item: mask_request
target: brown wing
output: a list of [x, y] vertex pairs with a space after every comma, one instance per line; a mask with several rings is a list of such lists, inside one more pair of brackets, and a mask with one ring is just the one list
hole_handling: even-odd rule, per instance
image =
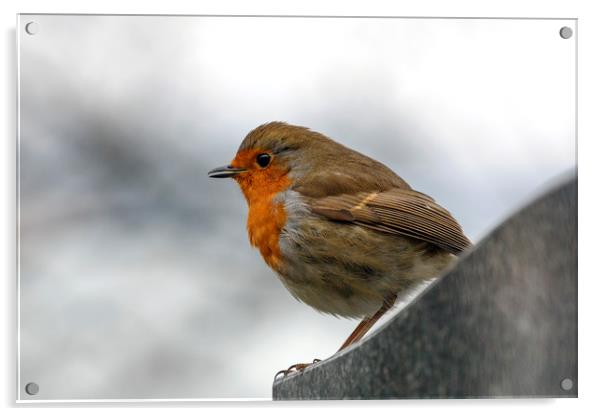
[[395, 188], [386, 191], [364, 192], [353, 194], [342, 194], [313, 199], [311, 205], [314, 212], [336, 221], [349, 222], [386, 233], [408, 236], [434, 244], [454, 254], [458, 254], [471, 245], [460, 226], [450, 213], [439, 205], [427, 195], [408, 189]]

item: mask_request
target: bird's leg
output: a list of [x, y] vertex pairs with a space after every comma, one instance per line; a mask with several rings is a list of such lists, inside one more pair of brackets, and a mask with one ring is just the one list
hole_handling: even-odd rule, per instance
[[337, 352], [340, 351], [353, 343], [357, 336], [363, 331], [364, 327], [368, 325], [369, 323], [369, 318], [364, 318], [358, 325], [354, 330], [348, 337], [342, 345]]
[[292, 365], [287, 369], [278, 371], [274, 377], [275, 381], [281, 373], [284, 377], [290, 373], [291, 372], [296, 371], [301, 372], [306, 368], [312, 364], [314, 364], [321, 361], [322, 360], [315, 358], [312, 363], [300, 363]]
[[[369, 318], [363, 319], [352, 333], [343, 344], [337, 352], [360, 340], [372, 327], [386, 312], [392, 308], [398, 295], [391, 295], [386, 297], [380, 309]], [[303, 363], [294, 364], [287, 369], [277, 372], [274, 378], [276, 380], [281, 373], [285, 378], [289, 373], [294, 371], [301, 372], [310, 365], [321, 360], [315, 358], [311, 364]]]
[[346, 340], [337, 352], [342, 350], [352, 344], [360, 340], [372, 327], [387, 311], [391, 309], [395, 302], [397, 295], [395, 294], [386, 297], [380, 309], [369, 318], [364, 319], [360, 322], [356, 328]]

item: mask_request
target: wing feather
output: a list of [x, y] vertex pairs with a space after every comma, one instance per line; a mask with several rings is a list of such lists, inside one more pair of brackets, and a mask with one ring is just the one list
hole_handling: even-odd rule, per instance
[[332, 220], [353, 223], [375, 230], [387, 233], [407, 236], [428, 242], [438, 246], [454, 254], [458, 254], [470, 246], [470, 241], [464, 234], [461, 227], [449, 212], [428, 196], [419, 192], [408, 189], [395, 188], [384, 191], [364, 192], [353, 194], [341, 194], [312, 199], [311, 205], [313, 212]]

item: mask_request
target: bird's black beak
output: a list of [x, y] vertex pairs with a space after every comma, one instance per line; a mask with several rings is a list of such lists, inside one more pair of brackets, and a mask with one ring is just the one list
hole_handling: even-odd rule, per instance
[[246, 169], [240, 168], [236, 168], [230, 165], [224, 166], [216, 168], [208, 172], [209, 177], [214, 178], [230, 178], [235, 176], [241, 173], [246, 171]]

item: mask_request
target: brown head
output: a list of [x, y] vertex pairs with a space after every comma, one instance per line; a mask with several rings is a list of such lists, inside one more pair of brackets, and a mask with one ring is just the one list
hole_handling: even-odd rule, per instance
[[260, 126], [250, 132], [242, 142], [235, 157], [229, 165], [217, 168], [209, 172], [209, 176], [215, 178], [233, 178], [238, 182], [248, 202], [292, 188], [310, 197], [318, 197], [336, 194], [339, 189], [343, 192], [379, 191], [396, 187], [409, 189], [408, 185], [392, 171], [380, 163], [342, 145], [321, 134], [304, 127], [292, 125], [282, 122], [272, 122]]

